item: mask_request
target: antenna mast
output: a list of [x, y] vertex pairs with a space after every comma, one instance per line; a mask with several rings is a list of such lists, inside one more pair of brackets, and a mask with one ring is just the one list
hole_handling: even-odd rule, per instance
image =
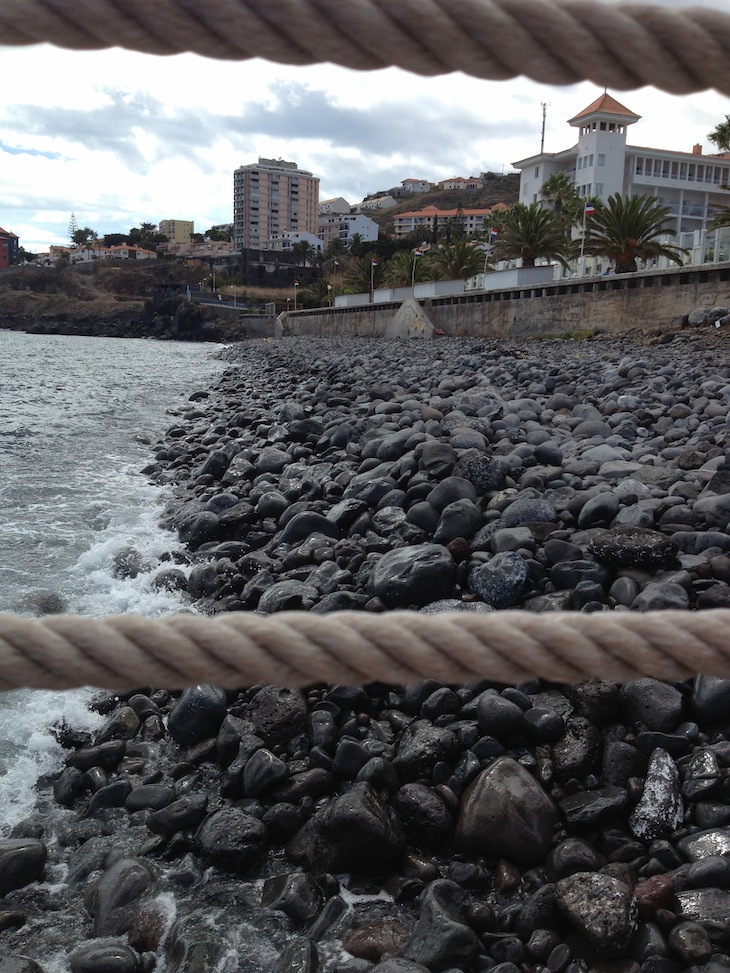
[[542, 121], [541, 138], [540, 153], [542, 154], [544, 150], [545, 133], [546, 119], [546, 110], [549, 104], [545, 102], [541, 102], [542, 114]]

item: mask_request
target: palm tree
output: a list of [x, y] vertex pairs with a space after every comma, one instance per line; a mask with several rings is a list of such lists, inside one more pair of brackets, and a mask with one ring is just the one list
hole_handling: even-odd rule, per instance
[[520, 259], [523, 267], [533, 267], [537, 259], [556, 260], [567, 270], [572, 249], [572, 245], [563, 223], [558, 220], [553, 212], [536, 203], [528, 205], [517, 203], [507, 211], [501, 221], [502, 226], [493, 247], [495, 260], [509, 259], [513, 260]]
[[380, 287], [384, 274], [384, 263], [372, 254], [356, 258], [351, 258], [344, 272], [344, 281], [353, 293], [360, 293], [369, 292], [372, 279], [375, 288]]
[[540, 190], [540, 196], [545, 203], [551, 205], [556, 218], [569, 227], [581, 221], [582, 211], [581, 201], [574, 183], [566, 172], [560, 171], [551, 175], [543, 184]]
[[429, 279], [429, 270], [427, 257], [421, 255], [415, 251], [401, 251], [394, 255], [386, 264], [384, 274], [384, 280], [390, 287], [406, 287], [415, 282], [420, 282]]
[[348, 249], [351, 256], [356, 257], [362, 256], [365, 250], [365, 241], [360, 233], [353, 233], [350, 239]]
[[317, 249], [311, 242], [304, 240], [300, 240], [292, 245], [291, 250], [292, 255], [294, 255], [298, 265], [304, 267], [311, 263], [317, 257]]
[[462, 237], [451, 243], [439, 244], [429, 252], [429, 264], [433, 269], [437, 278], [450, 280], [465, 279], [474, 276], [482, 271], [484, 263], [484, 254], [482, 250], [475, 246], [474, 242]]
[[668, 235], [673, 236], [677, 233], [666, 224], [671, 208], [659, 205], [656, 197], [640, 196], [625, 197], [618, 193], [610, 196], [605, 203], [597, 202], [595, 212], [587, 219], [584, 252], [589, 255], [604, 256], [611, 260], [617, 273], [634, 273], [637, 268], [637, 259], [645, 260], [660, 256], [664, 256], [681, 266], [687, 251], [674, 244], [661, 242], [659, 238]]
[[726, 152], [730, 151], [730, 115], [726, 115], [724, 121], [717, 124], [716, 128], [712, 132], [708, 133], [707, 138], [714, 143], [720, 152]]

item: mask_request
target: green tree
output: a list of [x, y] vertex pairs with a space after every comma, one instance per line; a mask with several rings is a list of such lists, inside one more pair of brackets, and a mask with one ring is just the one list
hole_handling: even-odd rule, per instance
[[98, 240], [98, 235], [94, 230], [87, 226], [82, 228], [77, 228], [72, 237], [72, 243], [78, 246], [86, 246]]
[[556, 217], [563, 224], [569, 226], [574, 225], [582, 220], [582, 201], [578, 194], [575, 184], [566, 172], [561, 171], [552, 174], [543, 184], [540, 190], [540, 196], [545, 203], [551, 206]]
[[374, 288], [380, 287], [384, 277], [384, 263], [380, 261], [373, 265], [373, 260], [377, 259], [371, 254], [364, 256], [350, 259], [344, 272], [343, 279], [348, 288], [354, 293], [369, 292], [372, 278]]
[[415, 250], [397, 252], [386, 264], [384, 272], [384, 280], [387, 285], [393, 287], [406, 287], [415, 282], [420, 282], [430, 279], [430, 271], [428, 259], [425, 255], [418, 255]]
[[618, 193], [610, 196], [605, 203], [597, 202], [595, 210], [587, 219], [584, 252], [588, 255], [604, 256], [610, 259], [617, 273], [631, 273], [636, 271], [638, 259], [647, 260], [655, 257], [664, 256], [681, 266], [687, 251], [674, 244], [661, 242], [659, 238], [663, 236], [676, 236], [675, 230], [668, 226], [670, 208], [659, 205], [656, 197], [640, 196], [625, 197]]
[[483, 270], [484, 262], [484, 252], [465, 237], [457, 238], [453, 243], [443, 243], [438, 245], [429, 252], [428, 264], [437, 278], [449, 280], [466, 279], [474, 276]]
[[334, 237], [328, 243], [324, 249], [322, 257], [322, 263], [323, 271], [331, 275], [337, 275], [343, 271], [347, 255], [347, 249], [342, 240], [338, 237]]
[[494, 260], [514, 260], [521, 259], [523, 267], [533, 267], [537, 259], [556, 260], [567, 269], [572, 249], [571, 241], [562, 222], [558, 220], [553, 212], [536, 203], [528, 205], [517, 203], [500, 217], [500, 232], [493, 246]]
[[291, 246], [291, 253], [295, 258], [298, 265], [304, 267], [310, 265], [317, 258], [317, 248], [310, 242], [306, 240], [299, 240]]
[[708, 133], [707, 138], [714, 143], [717, 148], [720, 152], [726, 152], [730, 151], [730, 115], [726, 115], [725, 120], [717, 124], [715, 128], [712, 132]]
[[69, 219], [68, 228], [68, 236], [70, 244], [74, 246], [74, 237], [78, 229], [78, 224], [74, 213], [72, 212]]
[[361, 234], [359, 233], [354, 233], [350, 238], [348, 249], [351, 256], [356, 257], [362, 256], [365, 252], [366, 248], [366, 244]]

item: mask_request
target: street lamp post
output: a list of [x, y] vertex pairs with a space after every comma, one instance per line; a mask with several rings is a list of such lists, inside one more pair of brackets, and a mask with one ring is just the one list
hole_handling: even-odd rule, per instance
[[333, 300], [333, 289], [332, 285], [328, 283], [327, 285], [328, 297], [328, 305], [332, 308]]
[[295, 280], [293, 283], [294, 289], [294, 305], [293, 309], [296, 313], [297, 307], [297, 290], [299, 286], [299, 282]]

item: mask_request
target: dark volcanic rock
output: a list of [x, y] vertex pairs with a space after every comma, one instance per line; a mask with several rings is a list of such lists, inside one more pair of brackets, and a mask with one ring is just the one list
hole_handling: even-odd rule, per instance
[[292, 862], [311, 868], [342, 872], [375, 872], [397, 865], [405, 849], [405, 839], [399, 820], [391, 808], [380, 800], [374, 790], [366, 783], [357, 783], [345, 794], [336, 798], [313, 816], [287, 845], [287, 856]]
[[466, 791], [462, 799], [456, 832], [456, 842], [458, 847], [471, 853], [493, 858], [505, 857], [521, 864], [536, 864], [547, 854], [558, 815], [557, 808], [535, 779], [512, 758], [501, 757], [479, 775]]
[[168, 721], [168, 730], [175, 741], [182, 746], [191, 746], [205, 739], [216, 735], [227, 712], [227, 699], [224, 691], [214, 686], [200, 685], [184, 691], [171, 712]]
[[379, 560], [372, 575], [371, 588], [372, 593], [390, 607], [395, 608], [417, 605], [421, 606], [452, 595], [455, 570], [453, 558], [444, 547], [433, 544], [424, 544], [389, 551]]

